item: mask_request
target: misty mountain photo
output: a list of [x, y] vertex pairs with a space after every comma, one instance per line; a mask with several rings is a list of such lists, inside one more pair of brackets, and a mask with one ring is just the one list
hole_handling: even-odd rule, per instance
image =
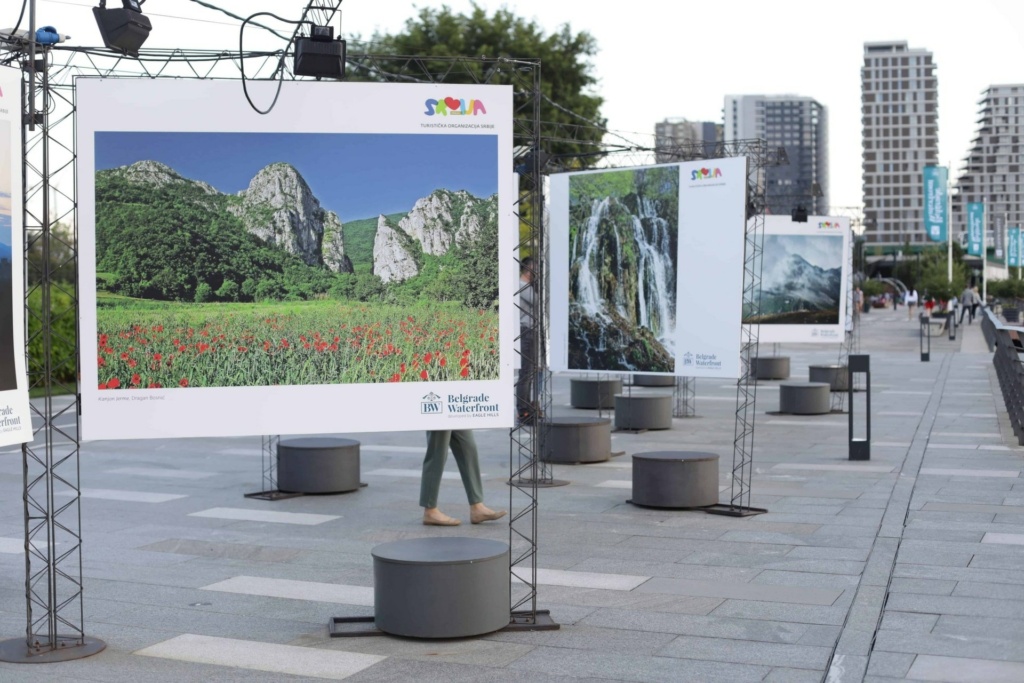
[[672, 166], [581, 174], [569, 178], [569, 369], [577, 370], [668, 372], [674, 371], [674, 341], [676, 326], [676, 299], [679, 169]]
[[756, 318], [745, 311], [744, 323], [779, 324], [837, 324], [839, 320], [843, 250], [843, 239], [841, 235], [803, 235], [767, 234], [764, 238], [763, 260], [761, 282], [761, 316]]
[[[489, 136], [462, 136], [152, 133], [97, 133], [95, 180], [98, 363], [101, 389], [246, 386], [488, 379], [497, 377], [498, 215], [496, 144]], [[434, 160], [463, 157], [455, 169]]]

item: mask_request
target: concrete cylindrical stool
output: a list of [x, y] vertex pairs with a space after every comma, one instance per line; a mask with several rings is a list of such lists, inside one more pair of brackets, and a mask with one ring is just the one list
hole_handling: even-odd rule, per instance
[[632, 503], [643, 506], [669, 508], [690, 508], [710, 506], [718, 503], [719, 456], [713, 453], [686, 451], [655, 451], [634, 454], [632, 464]]
[[830, 397], [830, 385], [823, 382], [790, 382], [780, 384], [779, 407], [779, 412], [791, 414], [825, 414], [831, 411]]
[[673, 397], [668, 394], [651, 394], [647, 395], [616, 395], [615, 400], [615, 428], [622, 430], [649, 430], [668, 429], [672, 428]]
[[336, 438], [298, 438], [280, 441], [277, 450], [277, 477], [278, 489], [283, 492], [315, 494], [348, 492], [360, 488], [360, 442], [352, 439]]
[[622, 391], [622, 379], [605, 379], [571, 378], [570, 383], [570, 404], [572, 408], [587, 409], [610, 409], [614, 402], [614, 396]]
[[809, 382], [824, 382], [830, 384], [830, 391], [848, 391], [848, 371], [846, 365], [838, 364], [828, 364], [824, 365], [809, 365]]
[[754, 375], [756, 379], [788, 379], [790, 375], [790, 357], [786, 356], [759, 356], [754, 358]]
[[636, 386], [653, 387], [674, 387], [676, 383], [676, 377], [671, 375], [634, 374], [631, 382]]
[[509, 589], [510, 584], [509, 545], [503, 542], [469, 537], [403, 539], [373, 547], [375, 624], [381, 631], [395, 635], [422, 638], [459, 638], [491, 633], [508, 625], [510, 620]]
[[610, 418], [584, 417], [557, 417], [544, 421], [545, 429], [540, 430], [545, 437], [540, 450], [540, 457], [544, 462], [570, 464], [602, 462], [611, 459], [611, 422]]

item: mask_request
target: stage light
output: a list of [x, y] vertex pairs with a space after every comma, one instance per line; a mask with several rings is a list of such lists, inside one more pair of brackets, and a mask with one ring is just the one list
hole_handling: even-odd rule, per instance
[[344, 79], [345, 71], [346, 41], [339, 39], [335, 40], [333, 34], [333, 27], [314, 25], [311, 30], [311, 35], [296, 38], [293, 74], [301, 76], [312, 76], [318, 79], [325, 78]]
[[100, 0], [100, 5], [93, 10], [101, 36], [106, 47], [135, 57], [139, 56], [139, 49], [146, 40], [152, 28], [149, 18], [142, 14], [141, 5], [144, 0], [122, 0], [123, 8], [106, 9], [106, 0]]
[[792, 222], [805, 223], [808, 221], [808, 212], [806, 208], [802, 206], [798, 206], [792, 210], [791, 218], [792, 217]]

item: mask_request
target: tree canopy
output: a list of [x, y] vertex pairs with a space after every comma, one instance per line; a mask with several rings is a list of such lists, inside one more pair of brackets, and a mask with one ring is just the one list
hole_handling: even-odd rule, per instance
[[485, 76], [491, 64], [466, 62], [455, 68], [441, 59], [431, 63], [430, 58], [502, 58], [537, 59], [541, 60], [540, 119], [547, 124], [566, 124], [585, 127], [573, 136], [578, 142], [567, 142], [565, 134], [548, 125], [541, 136], [557, 138], [561, 141], [541, 144], [544, 152], [557, 155], [570, 155], [591, 149], [592, 144], [600, 141], [606, 121], [601, 115], [602, 98], [596, 91], [597, 81], [590, 60], [597, 52], [596, 40], [586, 32], [574, 32], [567, 23], [548, 35], [534, 20], [525, 20], [506, 8], [498, 9], [491, 15], [474, 3], [468, 15], [454, 12], [446, 5], [439, 8], [419, 8], [416, 16], [407, 20], [404, 31], [393, 34], [374, 34], [369, 53], [394, 57], [415, 57], [419, 60], [393, 60], [380, 69], [369, 68], [349, 70], [351, 79], [390, 81], [425, 78], [424, 67], [433, 75], [444, 73], [443, 82], [509, 84], [516, 85], [517, 119], [532, 116], [533, 108], [524, 105], [529, 92], [521, 89], [521, 73], [503, 70]]

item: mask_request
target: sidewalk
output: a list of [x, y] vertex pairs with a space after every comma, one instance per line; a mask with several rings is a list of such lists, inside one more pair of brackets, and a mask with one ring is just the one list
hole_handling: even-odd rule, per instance
[[[957, 341], [932, 337], [930, 362], [920, 362], [918, 325], [901, 310], [875, 310], [861, 317], [861, 351], [872, 358], [872, 460], [850, 462], [846, 415], [770, 416], [778, 407], [778, 382], [758, 384], [752, 504], [770, 512], [741, 520], [693, 511], [658, 511], [630, 506], [630, 453], [667, 448], [718, 452], [722, 488], [730, 484], [736, 384], [702, 379], [696, 385], [696, 418], [676, 419], [670, 431], [613, 435], [613, 450], [627, 453], [604, 464], [555, 467], [555, 476], [572, 484], [540, 491], [538, 608], [549, 610], [560, 631], [504, 633], [463, 640], [421, 641], [389, 637], [329, 639], [329, 617], [372, 614], [372, 548], [384, 541], [455, 534], [508, 541], [508, 527], [499, 523], [446, 529], [423, 527], [416, 502], [424, 444], [422, 433], [359, 434], [365, 490], [338, 496], [309, 496], [272, 502], [242, 498], [260, 487], [260, 438], [91, 443], [81, 450], [86, 634], [105, 641], [108, 649], [91, 658], [52, 665], [0, 665], [1, 681], [267, 681], [300, 680], [397, 681], [814, 681], [1024, 681], [1024, 451], [1012, 437], [979, 323], [959, 328]], [[0, 453], [0, 639], [24, 635], [25, 619], [21, 457], [8, 449]], [[508, 432], [478, 431], [487, 502], [504, 508], [508, 501]], [[837, 362], [838, 348], [785, 344], [794, 379], [806, 379], [807, 365]], [[451, 462], [441, 495], [442, 510], [468, 521], [461, 485]], [[555, 414], [595, 414], [569, 408], [569, 379], [561, 375], [553, 380]]]

